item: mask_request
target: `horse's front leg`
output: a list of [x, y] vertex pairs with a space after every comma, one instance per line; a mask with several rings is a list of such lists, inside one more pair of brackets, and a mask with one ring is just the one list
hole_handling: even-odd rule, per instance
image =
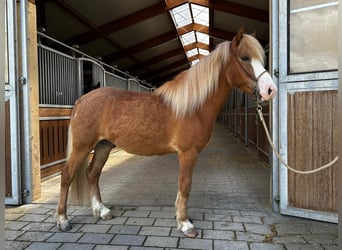
[[193, 171], [198, 154], [198, 152], [196, 149], [192, 149], [185, 152], [178, 153], [179, 163], [178, 191], [176, 200], [175, 204], [176, 210], [176, 216], [178, 227], [177, 229], [182, 231], [186, 236], [191, 237], [197, 237], [197, 232], [194, 227], [192, 223], [189, 219], [187, 213], [187, 203], [191, 187]]

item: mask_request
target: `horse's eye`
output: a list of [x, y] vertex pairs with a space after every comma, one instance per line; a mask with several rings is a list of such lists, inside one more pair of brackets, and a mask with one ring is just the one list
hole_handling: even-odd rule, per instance
[[251, 60], [249, 56], [242, 56], [241, 59], [242, 60], [246, 62], [249, 62]]

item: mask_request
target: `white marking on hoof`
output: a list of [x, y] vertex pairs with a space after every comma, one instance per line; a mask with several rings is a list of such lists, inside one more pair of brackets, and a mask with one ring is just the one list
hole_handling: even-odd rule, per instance
[[71, 226], [68, 220], [65, 216], [60, 216], [56, 215], [57, 217], [57, 228], [61, 231], [66, 232], [64, 231], [69, 231], [71, 228]]
[[197, 236], [198, 234], [194, 227], [194, 226], [187, 218], [187, 220], [179, 222], [178, 225], [177, 229], [182, 231], [185, 236], [190, 237], [192, 238]]
[[93, 213], [94, 217], [99, 218], [100, 216], [103, 220], [107, 220], [112, 219], [112, 216], [110, 211], [111, 210], [106, 207], [105, 207], [103, 203], [98, 201], [94, 196], [92, 200], [92, 205]]

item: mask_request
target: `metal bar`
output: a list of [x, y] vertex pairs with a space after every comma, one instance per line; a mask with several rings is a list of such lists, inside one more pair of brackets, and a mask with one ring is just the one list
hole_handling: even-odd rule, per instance
[[[31, 176], [32, 170], [32, 157], [31, 152], [32, 140], [30, 118], [30, 114], [31, 114], [29, 94], [30, 94], [29, 87], [30, 82], [28, 76], [28, 62], [27, 39], [28, 39], [27, 32], [27, 0], [20, 0], [20, 24], [21, 42], [21, 69], [22, 91], [22, 99], [23, 103], [22, 107], [23, 129], [23, 143], [25, 150], [23, 150], [23, 163], [24, 167], [23, 184], [23, 190], [31, 191], [31, 186], [32, 180]], [[23, 196], [24, 203], [30, 203], [32, 199], [32, 193], [30, 193], [26, 196]]]
[[[111, 69], [115, 72], [119, 72], [124, 75], [128, 77], [133, 77], [127, 73], [109, 65], [99, 60], [84, 53], [76, 49], [61, 42], [43, 33], [39, 32], [37, 32], [38, 35], [43, 37], [58, 44], [63, 46], [64, 47], [68, 48], [68, 49], [81, 55], [88, 59], [90, 59], [95, 62], [103, 66], [105, 66]], [[137, 79], [140, 82], [152, 88], [153, 86], [150, 84], [144, 81]]]
[[66, 158], [62, 159], [55, 161], [42, 165], [40, 165], [40, 169], [44, 169], [52, 166], [55, 165], [65, 162], [66, 162]]

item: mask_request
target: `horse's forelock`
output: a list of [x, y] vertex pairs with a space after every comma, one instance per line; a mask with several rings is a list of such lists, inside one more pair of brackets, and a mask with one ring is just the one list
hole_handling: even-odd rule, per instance
[[246, 34], [244, 34], [242, 39], [241, 40], [239, 46], [238, 44], [237, 54], [240, 55], [244, 56], [245, 54], [249, 54], [251, 57], [256, 59], [262, 62], [264, 65], [265, 55], [264, 51], [261, 45], [256, 38], [250, 35]]

